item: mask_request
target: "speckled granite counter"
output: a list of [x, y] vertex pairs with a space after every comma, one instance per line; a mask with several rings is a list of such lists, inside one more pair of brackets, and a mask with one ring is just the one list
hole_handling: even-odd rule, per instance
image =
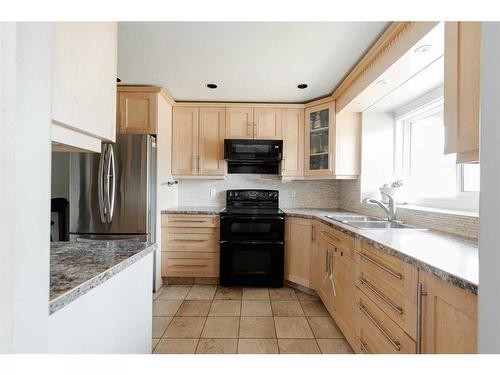
[[[358, 229], [343, 223], [326, 218], [325, 216], [338, 214], [345, 215], [361, 215], [357, 213], [349, 212], [334, 208], [330, 209], [281, 208], [288, 216], [318, 219], [322, 222], [346, 233], [366, 241], [379, 249], [442, 279], [453, 285], [477, 294], [479, 275], [478, 246], [476, 241], [469, 240], [461, 237], [431, 230], [385, 229], [387, 230]], [[187, 206], [171, 208], [161, 212], [163, 213], [206, 214], [217, 214], [224, 208], [220, 207], [192, 207]]]
[[168, 208], [160, 212], [163, 214], [190, 214], [211, 215], [216, 215], [220, 213], [224, 208], [219, 206], [198, 206], [194, 207], [190, 206], [180, 206], [176, 207]]
[[156, 249], [157, 244], [145, 243], [131, 240], [131, 241], [110, 242], [104, 241], [82, 242], [51, 242], [50, 268], [50, 293], [49, 314], [55, 312], [128, 267]]
[[336, 209], [306, 209], [286, 208], [282, 210], [289, 216], [318, 219], [324, 223], [353, 236], [364, 240], [379, 249], [442, 279], [453, 285], [477, 294], [479, 274], [478, 249], [477, 242], [456, 236], [431, 230], [388, 229], [382, 230], [364, 229], [358, 229], [346, 224], [326, 218], [325, 216], [338, 214], [345, 215], [360, 215]]

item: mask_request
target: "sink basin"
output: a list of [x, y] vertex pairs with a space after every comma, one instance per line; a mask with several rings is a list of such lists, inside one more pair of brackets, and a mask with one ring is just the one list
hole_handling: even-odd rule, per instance
[[330, 215], [326, 215], [327, 218], [330, 219], [342, 222], [356, 221], [357, 222], [366, 222], [381, 221], [381, 219], [373, 217], [366, 216], [346, 215], [341, 216], [341, 215], [336, 216]]
[[361, 229], [403, 229], [422, 230], [426, 230], [424, 229], [418, 228], [411, 226], [395, 222], [383, 221], [346, 221], [345, 223], [354, 227]]

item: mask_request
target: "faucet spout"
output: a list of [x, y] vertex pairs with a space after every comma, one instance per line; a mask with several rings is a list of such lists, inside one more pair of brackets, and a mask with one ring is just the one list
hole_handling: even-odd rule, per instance
[[386, 204], [379, 200], [374, 198], [368, 198], [363, 200], [363, 202], [368, 203], [372, 203], [376, 204], [383, 210], [387, 217], [387, 220], [391, 221], [395, 221], [396, 219], [396, 209], [394, 200], [391, 196], [387, 194], [382, 192], [383, 195], [387, 196], [389, 201], [388, 204]]

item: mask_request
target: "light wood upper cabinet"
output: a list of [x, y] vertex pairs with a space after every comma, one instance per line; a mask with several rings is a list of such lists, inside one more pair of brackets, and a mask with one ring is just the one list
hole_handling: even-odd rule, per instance
[[173, 131], [172, 154], [172, 174], [176, 176], [223, 176], [225, 173], [225, 167], [223, 151], [225, 134], [225, 108], [174, 107], [173, 112]]
[[445, 22], [444, 82], [444, 113], [445, 135], [445, 154], [457, 153], [457, 163], [464, 162], [479, 161], [480, 99], [480, 22]]
[[451, 285], [425, 272], [419, 272], [419, 280], [422, 284], [425, 295], [422, 298], [422, 353], [450, 354], [455, 353], [477, 353], [477, 296]]
[[285, 227], [285, 263], [284, 278], [297, 284], [308, 287], [310, 286], [310, 256], [313, 237], [312, 224], [310, 219], [294, 218], [286, 218]]
[[279, 108], [254, 108], [254, 126], [253, 133], [254, 139], [282, 139], [282, 110]]
[[53, 127], [52, 140], [61, 144], [71, 147], [82, 150], [88, 150], [100, 152], [102, 140], [114, 142], [116, 131], [116, 84], [117, 62], [117, 22], [54, 22], [53, 52], [52, 113]]
[[225, 122], [225, 108], [200, 108], [199, 117], [200, 124], [199, 129], [199, 173], [203, 175], [224, 175], [225, 171], [224, 154]]
[[125, 92], [123, 91], [118, 93], [117, 127], [120, 134], [157, 134], [157, 106], [158, 94], [153, 92]]
[[253, 117], [253, 108], [232, 108], [226, 108], [226, 138], [231, 139], [253, 139], [253, 126], [254, 122]]
[[284, 177], [303, 176], [304, 170], [304, 109], [283, 109], [282, 114], [282, 125], [283, 147], [283, 159], [281, 163], [281, 176]]
[[334, 174], [334, 152], [335, 118], [335, 102], [331, 102], [305, 109], [305, 172], [306, 176], [329, 176]]
[[194, 175], [198, 174], [199, 138], [199, 108], [187, 107], [173, 107], [173, 124], [172, 147], [172, 175]]

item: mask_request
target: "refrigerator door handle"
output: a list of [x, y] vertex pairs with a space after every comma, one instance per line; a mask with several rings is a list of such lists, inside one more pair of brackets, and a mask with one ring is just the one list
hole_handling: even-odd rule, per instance
[[104, 203], [104, 189], [103, 185], [104, 173], [104, 160], [107, 148], [106, 144], [102, 145], [101, 153], [99, 159], [98, 179], [97, 177], [98, 185], [98, 200], [100, 217], [102, 222], [105, 223], [107, 222], [106, 219]]
[[108, 145], [108, 154], [109, 152], [108, 161], [108, 169], [107, 173], [108, 179], [107, 178], [108, 191], [107, 193], [108, 197], [108, 223], [112, 223], [111, 222], [113, 218], [115, 198], [116, 188], [115, 178], [116, 174], [115, 165], [115, 161], [113, 147], [112, 145]]

